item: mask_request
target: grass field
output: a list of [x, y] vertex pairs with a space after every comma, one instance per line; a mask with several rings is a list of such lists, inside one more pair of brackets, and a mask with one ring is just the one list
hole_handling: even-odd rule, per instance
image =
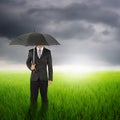
[[[120, 71], [106, 71], [102, 72], [97, 72], [86, 74], [73, 74], [54, 73], [54, 82], [49, 87], [48, 94], [49, 102], [48, 111], [46, 112], [46, 116], [44, 116], [44, 120], [120, 120]], [[29, 86], [29, 77], [30, 73], [28, 72], [14, 71], [0, 71], [0, 120], [26, 120], [31, 118], [31, 120], [32, 120], [31, 116], [28, 115], [29, 105], [29, 99], [30, 95]], [[40, 116], [40, 112], [39, 114], [41, 103], [41, 99], [39, 95], [38, 102], [38, 106], [34, 116], [35, 120], [41, 120], [42, 116]]]

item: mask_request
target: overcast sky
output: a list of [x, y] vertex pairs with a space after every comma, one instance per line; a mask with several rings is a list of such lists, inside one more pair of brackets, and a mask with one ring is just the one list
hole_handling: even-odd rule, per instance
[[12, 40], [18, 35], [23, 33], [30, 32], [34, 31], [34, 27], [37, 32], [42, 32], [50, 34], [56, 38], [61, 44], [61, 46], [54, 46], [46, 47], [50, 49], [52, 53], [53, 61], [53, 65], [70, 65], [107, 66], [120, 66], [120, 36], [119, 38], [120, 32], [120, 0], [19, 0], [21, 1], [15, 0], [0, 0], [0, 63], [2, 67], [9, 65], [24, 65], [27, 57], [28, 51], [31, 47], [17, 46], [10, 46], [9, 43]]

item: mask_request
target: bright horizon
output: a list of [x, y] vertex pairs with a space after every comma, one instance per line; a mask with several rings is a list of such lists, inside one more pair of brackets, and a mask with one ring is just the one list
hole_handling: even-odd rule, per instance
[[[53, 68], [54, 72], [59, 72], [57, 71], [64, 72], [70, 72], [74, 73], [72, 72], [76, 73], [79, 72], [83, 73], [86, 72], [84, 73], [89, 72], [99, 71], [112, 70], [120, 70], [120, 66], [99, 66], [85, 65], [69, 65], [65, 64], [67, 65], [53, 65]], [[22, 70], [29, 71], [29, 70], [26, 65], [22, 64], [8, 64], [7, 66], [7, 64], [2, 66], [1, 65], [0, 70]]]

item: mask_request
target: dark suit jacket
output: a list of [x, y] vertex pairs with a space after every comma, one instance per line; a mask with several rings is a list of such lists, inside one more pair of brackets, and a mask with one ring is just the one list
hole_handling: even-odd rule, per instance
[[[46, 49], [47, 48], [43, 48], [43, 51], [41, 56], [39, 60], [39, 58], [37, 54], [37, 50], [35, 47], [35, 59], [36, 69], [35, 71], [31, 71], [31, 76], [30, 80], [33, 81], [37, 81], [39, 79], [42, 81], [53, 80], [53, 74], [52, 59], [50, 50]], [[28, 57], [26, 63], [27, 66], [30, 70], [32, 62], [33, 58], [33, 49], [30, 49], [29, 52]]]

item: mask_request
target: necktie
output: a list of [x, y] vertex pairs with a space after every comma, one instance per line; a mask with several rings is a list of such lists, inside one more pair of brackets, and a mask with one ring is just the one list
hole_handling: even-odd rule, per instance
[[39, 49], [39, 59], [41, 56], [41, 49]]

